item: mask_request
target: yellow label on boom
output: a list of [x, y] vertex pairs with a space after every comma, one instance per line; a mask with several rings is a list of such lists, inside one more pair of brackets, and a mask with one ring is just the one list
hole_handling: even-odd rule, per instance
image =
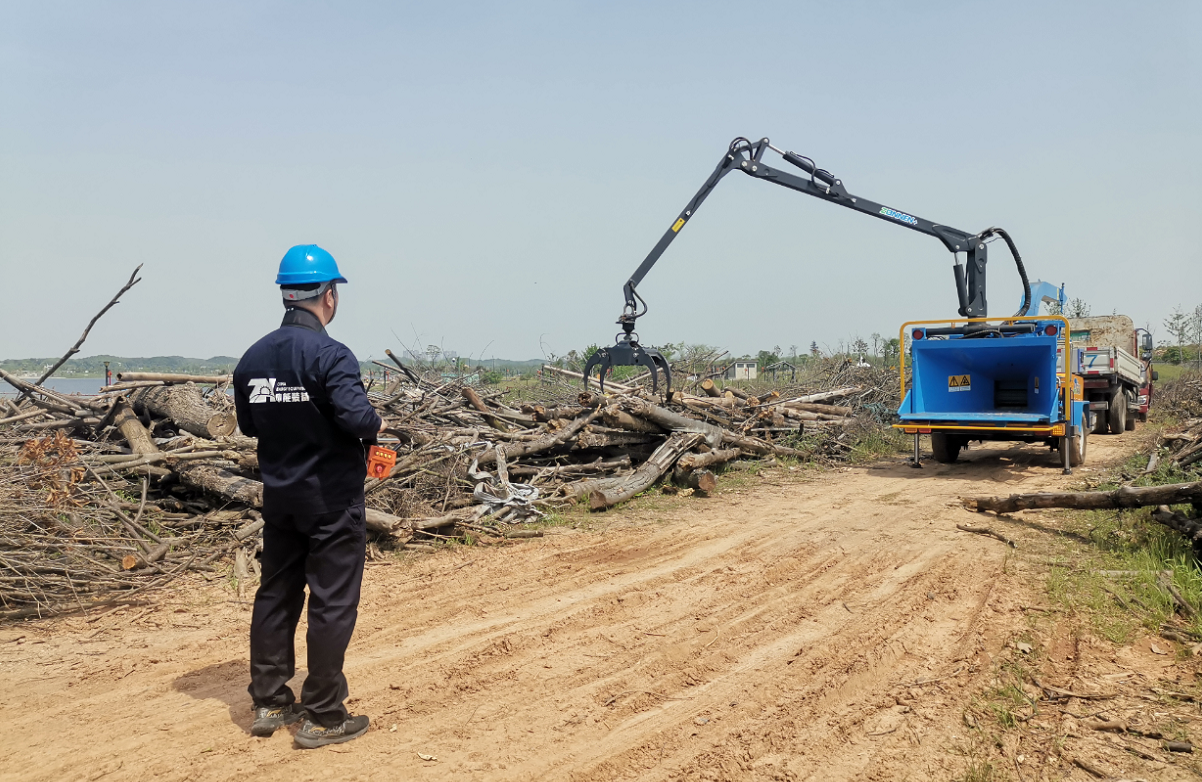
[[685, 223], [685, 218], [681, 217], [676, 221], [672, 227], [672, 232], [678, 232], [682, 228]]
[[971, 375], [952, 375], [948, 377], [948, 392], [971, 391]]

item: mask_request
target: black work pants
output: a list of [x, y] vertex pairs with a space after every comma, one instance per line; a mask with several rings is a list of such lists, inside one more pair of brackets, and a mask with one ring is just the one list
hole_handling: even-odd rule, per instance
[[305, 598], [305, 586], [309, 586], [307, 676], [302, 687], [301, 702], [313, 720], [327, 726], [336, 726], [348, 717], [344, 704], [348, 691], [343, 669], [344, 655], [356, 624], [365, 556], [365, 506], [359, 504], [340, 511], [318, 515], [264, 514], [261, 584], [255, 596], [251, 627], [251, 681], [249, 692], [256, 706], [286, 706], [296, 701], [287, 683], [295, 674], [294, 636]]

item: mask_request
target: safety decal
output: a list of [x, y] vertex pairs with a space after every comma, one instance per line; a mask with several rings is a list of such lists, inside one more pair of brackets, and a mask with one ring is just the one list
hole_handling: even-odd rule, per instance
[[952, 392], [971, 391], [971, 375], [952, 375], [948, 377], [948, 391]]
[[682, 228], [686, 221], [684, 217], [680, 217], [673, 225], [671, 230], [674, 232], [678, 232]]
[[918, 221], [916, 218], [907, 214], [896, 211], [887, 207], [881, 207], [880, 214], [900, 221], [910, 225], [917, 225]]

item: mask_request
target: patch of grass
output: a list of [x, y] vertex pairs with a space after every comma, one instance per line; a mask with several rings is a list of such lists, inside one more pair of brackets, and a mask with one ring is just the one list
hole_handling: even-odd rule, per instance
[[965, 772], [961, 778], [962, 782], [999, 782], [1010, 779], [1009, 775], [1001, 771], [988, 760], [971, 759]]
[[848, 457], [848, 461], [853, 464], [862, 464], [876, 461], [886, 457], [909, 453], [912, 447], [912, 435], [908, 436], [896, 429], [880, 427], [871, 427], [864, 430], [853, 446]]
[[[1053, 564], [1047, 583], [1048, 593], [1055, 601], [1072, 609], [1086, 611], [1100, 635], [1115, 643], [1125, 643], [1139, 627], [1153, 632], [1163, 623], [1174, 618], [1175, 606], [1163, 583], [1167, 579], [1190, 606], [1202, 607], [1202, 574], [1189, 542], [1181, 535], [1152, 520], [1149, 508], [1128, 511], [1072, 511], [1058, 514], [1062, 530], [1089, 541], [1089, 548], [1075, 552]], [[1202, 633], [1202, 617], [1196, 616], [1189, 624], [1194, 632]]]

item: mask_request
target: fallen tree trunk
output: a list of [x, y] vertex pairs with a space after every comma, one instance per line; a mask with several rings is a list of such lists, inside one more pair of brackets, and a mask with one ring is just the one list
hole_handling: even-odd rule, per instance
[[785, 402], [778, 405], [789, 409], [814, 413], [824, 414], [840, 418], [850, 416], [854, 414], [854, 410], [849, 407], [816, 403], [796, 402]]
[[1043, 508], [1110, 509], [1186, 503], [1202, 501], [1202, 481], [1149, 487], [1124, 487], [1108, 492], [1064, 492], [1016, 494], [1005, 497], [980, 497], [964, 498], [961, 503], [970, 510], [1004, 513], [1027, 509]]
[[629, 499], [650, 486], [672, 468], [678, 458], [697, 444], [702, 438], [701, 434], [689, 432], [673, 434], [638, 468], [629, 476], [621, 479], [611, 488], [602, 488], [592, 491], [589, 496], [591, 510], [600, 510]]
[[433, 518], [406, 519], [371, 508], [365, 508], [365, 525], [368, 529], [376, 532], [399, 536], [404, 536], [417, 530], [430, 529], [453, 524], [463, 520], [462, 515], [449, 514], [445, 516]]
[[722, 392], [718, 389], [712, 379], [707, 378], [700, 382], [700, 387], [706, 396], [714, 398], [722, 396]]
[[734, 460], [742, 454], [738, 448], [713, 450], [703, 454], [687, 454], [681, 457], [677, 464], [678, 469], [689, 471], [706, 468]]
[[124, 399], [120, 399], [115, 403], [116, 411], [113, 418], [114, 425], [119, 430], [134, 454], [142, 455], [157, 454], [159, 450], [150, 434], [141, 423], [128, 404]]
[[610, 426], [637, 432], [663, 435], [665, 432], [664, 428], [652, 422], [634, 416], [614, 406], [605, 409], [602, 416], [606, 423]]
[[175, 470], [181, 481], [187, 485], [216, 494], [227, 500], [241, 503], [255, 507], [261, 507], [263, 500], [263, 484], [259, 481], [248, 479], [216, 466], [197, 463], [195, 464], [178, 464]]
[[697, 433], [703, 435], [710, 446], [715, 447], [721, 443], [726, 431], [720, 427], [679, 414], [635, 398], [629, 404], [629, 410], [633, 415], [653, 422], [670, 431], [679, 432]]
[[850, 386], [823, 392], [800, 396], [786, 400], [781, 404], [800, 403], [815, 403], [850, 395], [861, 390], [860, 386]]
[[132, 397], [135, 410], [140, 413], [145, 410], [154, 415], [168, 418], [179, 428], [190, 433], [207, 439], [211, 439], [232, 434], [237, 428], [236, 418], [232, 413], [216, 411], [206, 403], [197, 387], [191, 383], [148, 388], [135, 393]]
[[232, 375], [194, 375], [178, 373], [132, 372], [118, 372], [117, 377], [118, 381], [123, 382], [155, 381], [166, 383], [185, 383], [190, 382], [200, 384], [217, 384], [228, 383], [232, 381]]

